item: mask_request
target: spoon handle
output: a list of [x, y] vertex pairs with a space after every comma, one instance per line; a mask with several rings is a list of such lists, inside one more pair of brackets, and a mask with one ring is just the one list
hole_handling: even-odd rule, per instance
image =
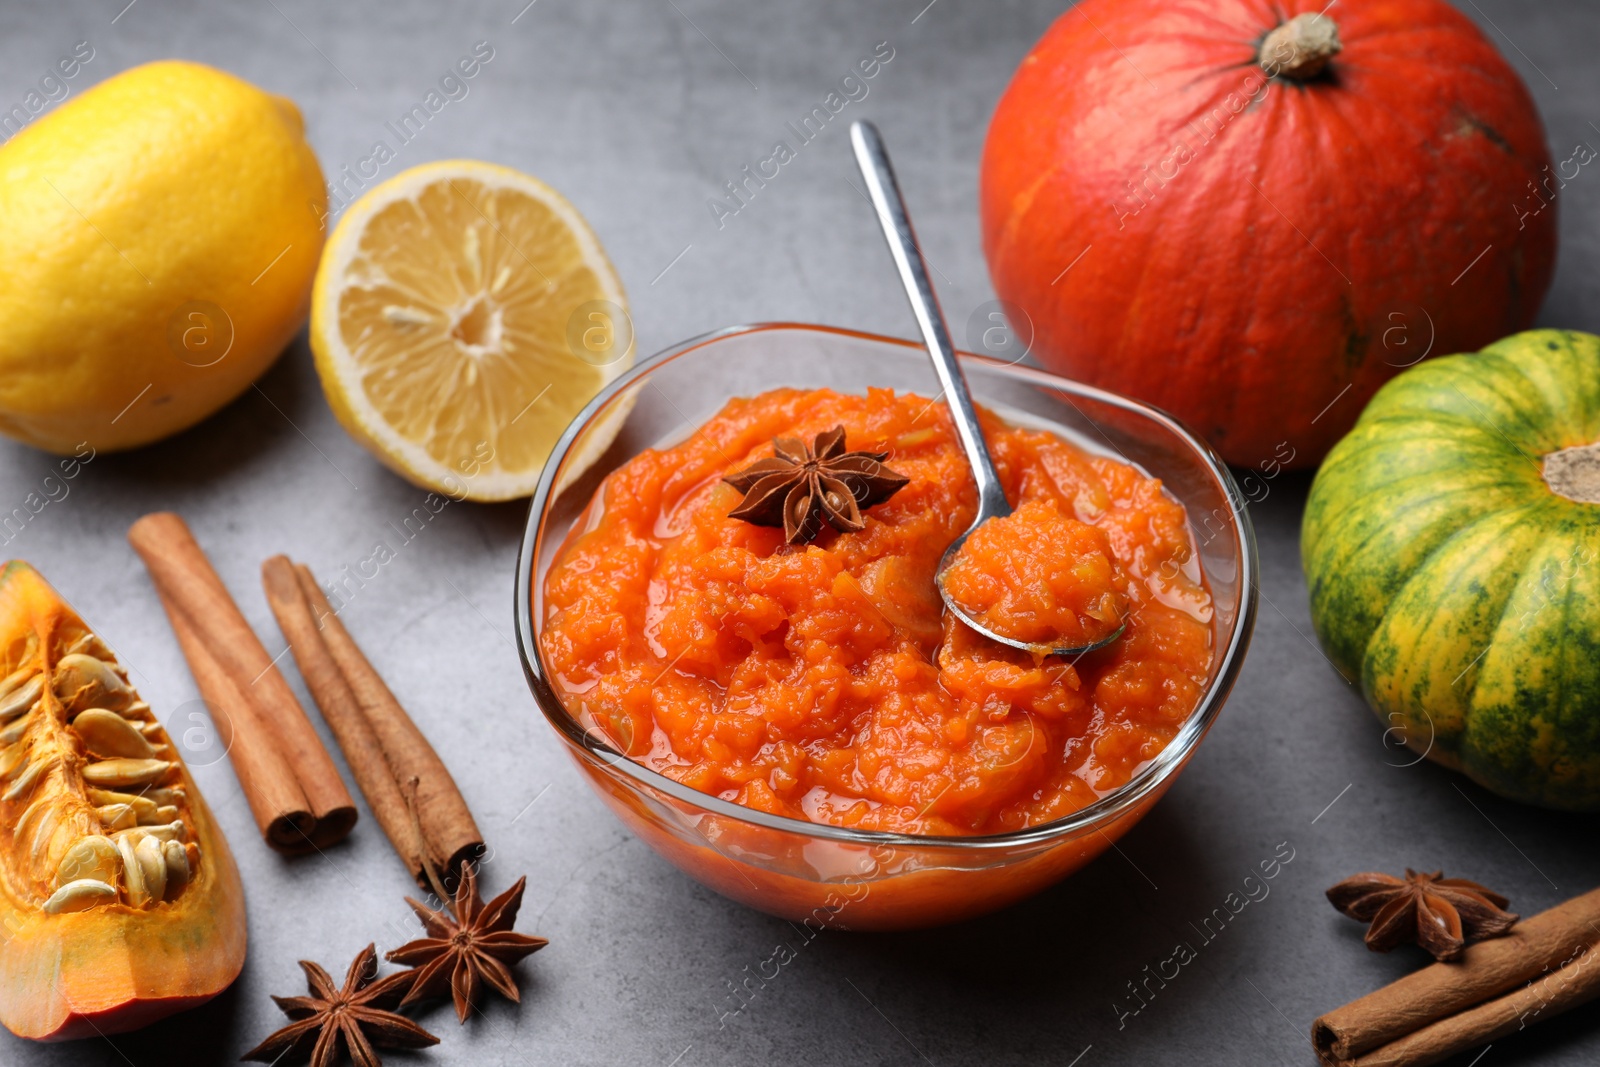
[[871, 122], [855, 121], [850, 130], [855, 157], [950, 408], [957, 433], [970, 465], [979, 493], [979, 512], [975, 523], [1011, 512], [991, 459], [962, 369], [958, 363], [948, 328], [936, 296], [886, 150], [876, 127]]

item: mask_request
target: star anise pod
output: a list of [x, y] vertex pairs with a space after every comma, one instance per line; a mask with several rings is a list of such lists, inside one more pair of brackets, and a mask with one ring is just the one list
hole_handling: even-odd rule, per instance
[[415, 1049], [438, 1044], [437, 1038], [409, 1019], [391, 1010], [411, 987], [415, 972], [400, 972], [378, 980], [375, 949], [370, 943], [351, 964], [343, 988], [336, 988], [328, 972], [312, 961], [300, 961], [311, 996], [273, 998], [283, 1012], [295, 1021], [276, 1032], [243, 1056], [242, 1060], [275, 1063], [287, 1056], [289, 1063], [309, 1059], [313, 1067], [331, 1067], [337, 1060], [341, 1043], [357, 1067], [382, 1067], [374, 1048]]
[[1400, 944], [1414, 941], [1439, 960], [1457, 959], [1469, 941], [1501, 936], [1509, 932], [1520, 916], [1504, 911], [1510, 900], [1470, 880], [1442, 877], [1442, 871], [1424, 875], [1407, 868], [1405, 880], [1379, 873], [1360, 873], [1327, 890], [1327, 898], [1341, 913], [1371, 924], [1364, 941], [1374, 951], [1386, 952]]
[[514, 886], [485, 905], [477, 892], [475, 872], [470, 864], [463, 866], [450, 914], [433, 910], [410, 898], [406, 898], [429, 934], [386, 954], [386, 960], [414, 967], [415, 982], [400, 1005], [404, 1006], [450, 990], [460, 1022], [465, 1022], [482, 983], [486, 983], [514, 1002], [520, 1002], [520, 994], [509, 966], [548, 944], [547, 939], [515, 933], [512, 928], [521, 903], [526, 879], [520, 877]]
[[784, 528], [786, 541], [792, 545], [810, 541], [820, 533], [824, 522], [845, 533], [864, 529], [861, 510], [882, 502], [909, 483], [906, 477], [881, 465], [888, 452], [846, 451], [844, 427], [837, 426], [816, 436], [811, 447], [795, 438], [774, 438], [774, 455], [722, 479], [746, 496], [729, 515], [755, 524]]

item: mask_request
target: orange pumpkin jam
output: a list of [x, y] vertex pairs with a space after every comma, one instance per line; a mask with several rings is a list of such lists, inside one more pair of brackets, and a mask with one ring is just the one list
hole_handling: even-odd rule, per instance
[[[943, 403], [880, 389], [862, 396], [784, 389], [733, 401], [682, 444], [641, 453], [610, 475], [547, 573], [540, 647], [567, 708], [632, 758], [699, 791], [766, 812], [856, 828], [942, 835], [986, 834], [1023, 828], [1067, 816], [1123, 783], [1166, 746], [1199, 701], [1211, 658], [1210, 602], [1182, 507], [1138, 469], [983, 412], [984, 430], [1017, 521], [1069, 539], [1047, 557], [1068, 560], [1063, 574], [1017, 571], [1018, 580], [1043, 580], [1042, 590], [1002, 591], [993, 603], [1023, 613], [1051, 600], [1050, 625], [1108, 596], [1126, 613], [1126, 633], [1110, 647], [1075, 659], [1035, 659], [980, 637], [945, 613], [932, 579], [943, 551], [973, 521], [977, 494]], [[741, 495], [719, 479], [771, 454], [773, 437], [810, 438], [842, 423], [849, 449], [887, 451], [887, 465], [911, 479], [894, 497], [865, 511], [866, 527], [851, 534], [827, 528], [809, 545], [787, 546], [782, 531], [728, 518]]]
[[1083, 648], [1110, 637], [1120, 627], [1127, 608], [1127, 575], [1117, 565], [1104, 529], [1064, 515], [1054, 498], [1026, 499], [1011, 515], [989, 520], [969, 537], [943, 575], [945, 591], [969, 618], [998, 635], [1031, 644], [1043, 644], [1058, 648]]

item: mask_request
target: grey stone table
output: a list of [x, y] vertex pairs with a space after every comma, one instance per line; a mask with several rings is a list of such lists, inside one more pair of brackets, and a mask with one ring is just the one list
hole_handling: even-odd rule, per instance
[[[1260, 623], [1241, 681], [1217, 726], [1169, 797], [1112, 852], [1055, 890], [1000, 914], [945, 930], [892, 935], [825, 934], [803, 943], [791, 926], [720, 899], [670, 868], [614, 821], [577, 777], [525, 690], [511, 638], [511, 577], [524, 506], [452, 504], [407, 542], [397, 530], [424, 495], [377, 465], [331, 418], [302, 340], [238, 402], [196, 429], [140, 453], [100, 457], [3, 548], [36, 564], [111, 640], [174, 735], [192, 728], [197, 693], [124, 531], [144, 511], [170, 507], [186, 515], [272, 652], [283, 645], [258, 589], [258, 562], [285, 550], [330, 575], [388, 545], [395, 555], [351, 602], [345, 618], [454, 769], [495, 851], [486, 875], [492, 889], [529, 874], [523, 926], [552, 940], [526, 964], [523, 1008], [492, 1001], [464, 1028], [444, 1005], [422, 1017], [445, 1043], [392, 1063], [717, 1065], [722, 1064], [1307, 1064], [1310, 1019], [1415, 967], [1416, 954], [1371, 955], [1321, 892], [1352, 870], [1444, 865], [1502, 887], [1527, 914], [1600, 883], [1595, 820], [1518, 808], [1430, 764], [1408, 767], [1313, 645], [1296, 542], [1307, 477], [1282, 477], [1253, 509], [1263, 560]], [[140, 62], [175, 55], [216, 64], [299, 101], [328, 175], [356, 174], [375, 144], [479, 40], [494, 56], [383, 171], [456, 155], [491, 159], [537, 174], [568, 194], [599, 230], [629, 289], [642, 353], [728, 323], [792, 318], [911, 336], [911, 324], [836, 122], [732, 215], [706, 206], [883, 41], [893, 56], [843, 117], [871, 116], [886, 130], [956, 331], [991, 296], [979, 247], [975, 168], [987, 118], [1012, 69], [1062, 6], [1036, 0], [741, 3], [737, 0], [517, 0], [328, 4], [291, 0], [223, 7], [176, 0], [4, 1], [0, 8], [0, 100], [7, 108], [79, 40], [95, 50], [73, 90]], [[0, 1034], [0, 1064], [161, 1066], [231, 1062], [281, 1022], [267, 995], [299, 993], [303, 956], [340, 968], [369, 940], [388, 948], [411, 936], [407, 878], [370, 820], [323, 858], [284, 860], [262, 847], [233, 776], [193, 733], [195, 772], [233, 844], [247, 885], [251, 943], [243, 977], [211, 1005], [115, 1040], [42, 1048]], [[1558, 159], [1600, 124], [1600, 4], [1462, 0], [1509, 56], [1541, 103]], [[1561, 265], [1542, 323], [1600, 329], [1600, 179], [1586, 170], [1563, 195]], [[1127, 1014], [1127, 989], [1285, 843], [1293, 862], [1137, 1014]], [[1592, 1007], [1491, 1048], [1479, 1065], [1591, 1064], [1600, 1058], [1600, 1009]], [[0, 513], [39, 486], [52, 460], [0, 441]], [[738, 1014], [728, 990], [786, 942], [796, 954]]]

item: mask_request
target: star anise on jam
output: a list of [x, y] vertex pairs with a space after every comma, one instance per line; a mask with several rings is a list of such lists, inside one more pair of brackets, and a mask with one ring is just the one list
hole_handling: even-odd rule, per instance
[[509, 966], [548, 944], [547, 939], [515, 933], [512, 928], [522, 901], [526, 878], [520, 878], [514, 886], [485, 905], [478, 894], [474, 869], [464, 864], [451, 909], [454, 914], [433, 910], [410, 898], [406, 899], [429, 934], [386, 954], [387, 960], [415, 968], [415, 981], [401, 1006], [451, 991], [459, 1021], [465, 1023], [482, 984], [489, 985], [513, 1002], [520, 1002], [520, 993]]
[[882, 465], [888, 452], [846, 451], [844, 427], [837, 426], [816, 436], [811, 447], [795, 438], [774, 438], [774, 455], [722, 479], [746, 496], [729, 516], [763, 526], [783, 527], [787, 544], [795, 545], [810, 541], [821, 532], [824, 522], [842, 532], [860, 531], [865, 525], [861, 511], [884, 501], [908, 483], [908, 478]]
[[373, 1048], [416, 1049], [438, 1044], [438, 1039], [408, 1018], [391, 1010], [410, 989], [415, 972], [399, 972], [378, 980], [375, 947], [369, 944], [351, 964], [343, 988], [337, 988], [328, 972], [312, 961], [299, 961], [307, 977], [310, 996], [272, 997], [283, 1012], [295, 1021], [274, 1033], [241, 1059], [269, 1063], [311, 1060], [312, 1067], [330, 1067], [338, 1059], [341, 1044], [357, 1067], [380, 1067], [381, 1063]]
[[1404, 880], [1380, 873], [1360, 873], [1327, 890], [1327, 898], [1341, 913], [1371, 924], [1364, 941], [1372, 951], [1388, 952], [1399, 944], [1414, 941], [1440, 961], [1458, 959], [1468, 942], [1507, 934], [1520, 917], [1505, 910], [1510, 900], [1470, 880], [1442, 877], [1442, 870], [1426, 875], [1407, 868]]

